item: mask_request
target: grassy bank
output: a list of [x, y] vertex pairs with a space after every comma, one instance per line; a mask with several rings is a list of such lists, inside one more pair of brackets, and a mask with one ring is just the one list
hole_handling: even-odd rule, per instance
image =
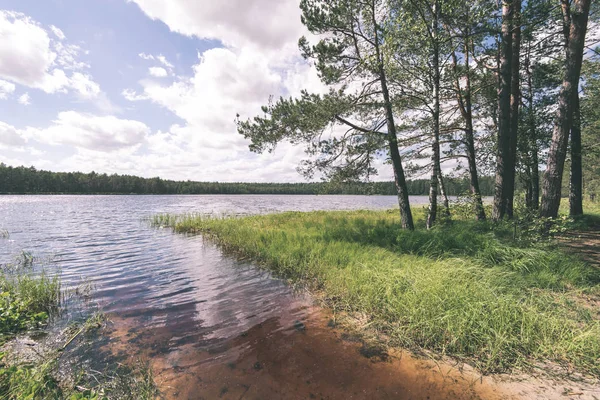
[[197, 216], [156, 216], [154, 224], [173, 225], [178, 232], [201, 232], [212, 237], [228, 250], [251, 257], [280, 276], [307, 285], [318, 293], [333, 308], [367, 316], [370, 326], [389, 338], [392, 345], [416, 349], [424, 349], [466, 360], [485, 372], [505, 371], [537, 361], [551, 360], [600, 377], [600, 322], [598, 312], [587, 305], [585, 299], [600, 296], [600, 272], [547, 243], [513, 240], [515, 227], [511, 224], [498, 226], [462, 221], [430, 231], [420, 230], [409, 232], [401, 230], [396, 212], [329, 212], [289, 213], [239, 218], [213, 219]]
[[[72, 295], [62, 290], [59, 274], [48, 274], [43, 267], [36, 265], [37, 261], [31, 254], [23, 252], [11, 262], [0, 266], [0, 399], [14, 400], [27, 399], [35, 400], [58, 399], [82, 400], [87, 399], [154, 399], [157, 393], [150, 369], [143, 363], [133, 366], [119, 365], [100, 375], [96, 370], [93, 381], [88, 380], [89, 374], [86, 370], [76, 371], [61, 369], [61, 364], [65, 366], [65, 349], [84, 336], [92, 337], [98, 335], [103, 319], [102, 314], [95, 313], [86, 320], [69, 326], [61, 332], [47, 330], [52, 317], [59, 317], [64, 310], [66, 298]], [[35, 337], [46, 337], [45, 341], [31, 340]]]
[[34, 257], [30, 254], [23, 251], [12, 263], [0, 266], [0, 345], [17, 334], [23, 331], [40, 329], [46, 325], [49, 317], [59, 311], [61, 300], [61, 288], [59, 276], [48, 276], [45, 271], [33, 272]]

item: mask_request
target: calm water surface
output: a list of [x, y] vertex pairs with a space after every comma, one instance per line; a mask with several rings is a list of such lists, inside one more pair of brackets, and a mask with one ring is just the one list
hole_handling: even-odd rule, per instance
[[[8, 262], [23, 250], [42, 258], [51, 257], [61, 269], [64, 285], [73, 286], [90, 279], [96, 287], [93, 297], [114, 322], [112, 349], [125, 355], [140, 355], [150, 358], [156, 375], [167, 398], [314, 398], [387, 398], [412, 398], [434, 394], [439, 398], [456, 398], [454, 391], [441, 397], [440, 386], [414, 372], [415, 367], [404, 365], [404, 372], [373, 364], [360, 356], [354, 344], [342, 344], [326, 327], [328, 319], [317, 314], [306, 297], [293, 292], [286, 283], [255, 267], [227, 255], [200, 236], [175, 234], [169, 229], [153, 229], [144, 219], [158, 213], [256, 214], [289, 211], [373, 209], [388, 209], [397, 207], [395, 196], [210, 196], [0, 196], [0, 229], [9, 230], [10, 239], [0, 239], [0, 263]], [[412, 197], [412, 205], [427, 204], [427, 197]]]

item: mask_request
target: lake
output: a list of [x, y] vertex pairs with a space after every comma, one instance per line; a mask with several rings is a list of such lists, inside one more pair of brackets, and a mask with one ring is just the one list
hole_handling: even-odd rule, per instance
[[[6, 262], [23, 250], [43, 258], [52, 257], [62, 269], [63, 282], [67, 285], [77, 283], [84, 279], [92, 280], [97, 286], [96, 297], [108, 312], [139, 311], [181, 314], [186, 309], [194, 313], [201, 307], [205, 326], [213, 323], [214, 318], [206, 315], [218, 314], [217, 320], [240, 319], [246, 321], [240, 314], [241, 308], [255, 309], [257, 301], [267, 310], [270, 297], [284, 289], [278, 281], [270, 281], [268, 275], [247, 265], [241, 265], [201, 238], [174, 234], [168, 229], [153, 229], [144, 219], [158, 213], [257, 214], [288, 211], [370, 209], [388, 209], [396, 206], [396, 198], [392, 196], [274, 196], [252, 195], [202, 195], [198, 196], [0, 196], [0, 229], [8, 230], [11, 239], [0, 241], [0, 262]], [[413, 204], [427, 204], [427, 197], [414, 197]], [[223, 317], [231, 311], [231, 316]]]
[[[197, 235], [174, 234], [170, 229], [152, 228], [146, 219], [156, 213], [256, 214], [291, 211], [373, 209], [397, 208], [396, 196], [351, 196], [201, 195], [197, 196], [0, 196], [0, 228], [8, 231], [11, 238], [0, 240], [0, 263], [6, 263], [23, 250], [43, 259], [51, 259], [60, 268], [64, 285], [73, 287], [84, 282], [94, 282], [94, 302], [112, 319], [110, 351], [116, 354], [148, 358], [168, 398], [307, 398], [344, 398], [351, 392], [355, 398], [379, 398], [379, 387], [402, 398], [401, 393], [443, 396], [440, 388], [448, 386], [415, 373], [415, 368], [380, 365], [360, 356], [356, 343], [340, 341], [339, 334], [327, 328], [329, 317], [313, 305], [309, 295], [294, 292], [287, 283], [274, 277], [250, 263], [222, 253], [214, 244]], [[411, 197], [411, 205], [427, 204], [427, 196]]]

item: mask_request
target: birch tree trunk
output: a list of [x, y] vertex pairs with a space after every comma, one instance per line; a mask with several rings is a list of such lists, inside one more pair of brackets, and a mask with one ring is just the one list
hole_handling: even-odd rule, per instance
[[449, 201], [445, 185], [443, 175], [440, 170], [440, 174], [438, 178], [439, 182], [440, 192], [441, 195], [443, 200], [444, 212], [444, 217], [448, 220], [451, 216]]
[[433, 77], [433, 134], [432, 157], [432, 170], [429, 197], [429, 211], [426, 223], [427, 229], [431, 229], [437, 218], [437, 199], [439, 182], [437, 177], [441, 176], [440, 153], [440, 76], [439, 53], [438, 33], [439, 25], [439, 9], [438, 0], [434, 0], [433, 9], [432, 35], [433, 55], [432, 59]]

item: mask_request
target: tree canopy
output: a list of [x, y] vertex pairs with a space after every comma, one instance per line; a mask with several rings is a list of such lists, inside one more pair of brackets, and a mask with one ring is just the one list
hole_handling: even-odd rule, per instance
[[[392, 165], [403, 227], [413, 229], [406, 177], [430, 175], [428, 229], [436, 223], [439, 196], [445, 199], [442, 206], [449, 217], [446, 182], [450, 176], [468, 179], [473, 201], [474, 216], [480, 220], [487, 219], [482, 201], [481, 175], [496, 174], [492, 217], [496, 220], [513, 217], [515, 194], [523, 193], [527, 206], [545, 217], [556, 217], [561, 197], [564, 165], [570, 165], [570, 198], [572, 215], [580, 214], [584, 191], [590, 194], [596, 190], [589, 155], [581, 159], [582, 148], [591, 149], [598, 138], [594, 108], [598, 59], [590, 56], [596, 44], [586, 41], [589, 19], [598, 20], [598, 7], [589, 0], [502, 1], [478, 0], [466, 3], [454, 0], [301, 0], [302, 21], [312, 36], [299, 38], [299, 48], [305, 59], [315, 66], [325, 90], [320, 93], [301, 92], [297, 97], [271, 99], [261, 115], [245, 120], [238, 117], [238, 132], [251, 141], [250, 149], [255, 152], [272, 151], [282, 140], [305, 146], [307, 157], [300, 168], [309, 178], [319, 174], [326, 181], [353, 182], [368, 180], [386, 165]], [[587, 77], [581, 78], [581, 65], [585, 56]]]

